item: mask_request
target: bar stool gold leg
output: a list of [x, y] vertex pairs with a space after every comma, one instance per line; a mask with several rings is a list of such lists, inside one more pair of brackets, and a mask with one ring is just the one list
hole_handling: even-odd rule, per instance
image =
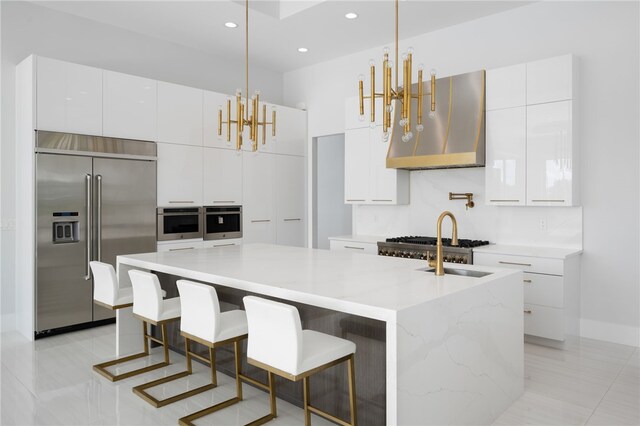
[[305, 426], [310, 426], [311, 421], [310, 416], [310, 412], [308, 408], [310, 403], [310, 397], [309, 380], [308, 376], [303, 379], [303, 384], [304, 406]]
[[357, 405], [355, 385], [355, 372], [354, 355], [352, 354], [348, 361], [349, 392], [350, 400], [351, 425], [354, 426], [357, 424]]
[[241, 350], [240, 345], [240, 341], [234, 341], [234, 356], [235, 360], [236, 378], [236, 383], [237, 397], [239, 400], [243, 400], [242, 379], [242, 373], [241, 368], [242, 366], [240, 356], [240, 352]]

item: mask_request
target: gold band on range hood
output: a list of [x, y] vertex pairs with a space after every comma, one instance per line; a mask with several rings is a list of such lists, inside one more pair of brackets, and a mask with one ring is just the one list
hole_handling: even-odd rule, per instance
[[[424, 124], [425, 128], [423, 132], [418, 132], [415, 142], [404, 143], [401, 139], [401, 132], [396, 132], [396, 126], [392, 125], [393, 133], [391, 137], [386, 162], [386, 168], [408, 169], [413, 170], [464, 167], [484, 167], [485, 160], [485, 70], [438, 79], [437, 100], [440, 107], [435, 118], [426, 120]], [[398, 112], [395, 108], [394, 123], [398, 118]], [[446, 112], [446, 117], [441, 113]]]

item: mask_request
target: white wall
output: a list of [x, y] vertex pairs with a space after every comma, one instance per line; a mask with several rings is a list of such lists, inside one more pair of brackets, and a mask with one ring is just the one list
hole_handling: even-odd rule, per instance
[[328, 238], [332, 236], [347, 235], [352, 233], [352, 209], [350, 205], [344, 203], [344, 134], [325, 136], [316, 139], [314, 149], [314, 208], [313, 222], [314, 232], [313, 248], [330, 249]]
[[[15, 65], [32, 53], [87, 65], [220, 92], [234, 94], [236, 88], [244, 85], [244, 64], [206, 54], [200, 51], [97, 22], [52, 10], [26, 2], [2, 2], [0, 3], [1, 17], [1, 57], [2, 63], [1, 86], [1, 118], [2, 124], [0, 150], [0, 187], [2, 200], [0, 204], [0, 249], [2, 253], [0, 264], [2, 329], [14, 328], [15, 266], [14, 246], [17, 235], [13, 224], [16, 216], [15, 207], [15, 175], [19, 172], [15, 168], [14, 128], [15, 112]], [[282, 73], [251, 67], [251, 84], [261, 89], [265, 100], [275, 103], [282, 103]]]
[[[639, 193], [639, 53], [639, 4], [635, 2], [540, 2], [506, 12], [401, 41], [401, 51], [412, 45], [415, 49], [414, 63], [424, 62], [427, 68], [436, 67], [440, 76], [493, 68], [569, 53], [579, 56], [581, 79], [579, 90], [581, 165], [582, 208], [503, 208], [483, 206], [484, 190], [484, 174], [482, 169], [411, 172], [411, 205], [398, 207], [374, 206], [354, 209], [354, 232], [372, 234], [433, 233], [437, 213], [447, 208], [458, 214], [461, 237], [488, 238], [494, 242], [545, 245], [574, 245], [580, 242], [579, 230], [583, 227], [583, 241], [581, 301], [581, 335], [636, 345], [640, 344]], [[367, 71], [370, 57], [381, 63], [381, 47], [287, 73], [284, 77], [285, 104], [305, 103], [308, 111], [309, 138], [344, 132], [344, 97], [357, 95], [357, 75]], [[462, 202], [449, 202], [448, 191], [475, 192], [479, 206], [466, 212]], [[548, 231], [539, 230], [539, 220], [543, 218], [547, 220]], [[390, 21], [389, 30], [390, 47], [393, 28]]]

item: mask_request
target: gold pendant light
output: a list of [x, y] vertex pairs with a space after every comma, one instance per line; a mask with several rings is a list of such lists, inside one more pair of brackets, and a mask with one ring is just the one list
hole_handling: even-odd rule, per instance
[[412, 105], [413, 99], [417, 99], [417, 119], [416, 130], [419, 132], [423, 131], [422, 100], [423, 96], [431, 96], [431, 108], [430, 117], [434, 115], [436, 106], [435, 101], [436, 78], [435, 70], [431, 70], [431, 89], [429, 93], [424, 93], [422, 76], [423, 72], [423, 65], [418, 65], [418, 86], [416, 95], [412, 91], [412, 63], [413, 49], [409, 48], [403, 56], [403, 86], [398, 85], [398, 0], [395, 0], [395, 87], [392, 86], [392, 76], [391, 72], [394, 64], [389, 59], [389, 48], [384, 48], [383, 69], [383, 93], [375, 93], [375, 64], [373, 60], [370, 61], [370, 87], [371, 95], [364, 96], [364, 75], [359, 76], [359, 111], [361, 120], [364, 120], [364, 99], [370, 99], [371, 105], [370, 119], [373, 124], [376, 116], [375, 103], [376, 98], [382, 98], [383, 108], [383, 128], [385, 139], [388, 139], [391, 125], [391, 113], [393, 109], [392, 101], [397, 101], [401, 102], [401, 119], [398, 124], [404, 129], [402, 139], [405, 143], [412, 139], [413, 135], [411, 128]]
[[[221, 106], [218, 112], [218, 136], [222, 135], [223, 124], [227, 124], [227, 142], [231, 141], [231, 128], [234, 123], [237, 129], [236, 144], [236, 150], [241, 150], [243, 141], [243, 133], [245, 126], [249, 127], [249, 138], [252, 143], [252, 151], [257, 151], [258, 147], [258, 139], [259, 127], [262, 126], [262, 145], [266, 143], [266, 126], [271, 124], [272, 128], [271, 134], [275, 139], [276, 133], [276, 111], [274, 106], [272, 109], [272, 121], [267, 123], [267, 106], [262, 104], [262, 121], [259, 117], [260, 105], [259, 99], [260, 93], [257, 89], [250, 101], [249, 99], [249, 61], [248, 52], [249, 48], [248, 39], [248, 0], [245, 0], [245, 63], [246, 91], [247, 97], [243, 100], [240, 88], [236, 92], [236, 120], [231, 120], [231, 99], [227, 99], [226, 107], [227, 113], [227, 120], [223, 122], [223, 112]], [[249, 115], [249, 102], [251, 102], [251, 115]]]

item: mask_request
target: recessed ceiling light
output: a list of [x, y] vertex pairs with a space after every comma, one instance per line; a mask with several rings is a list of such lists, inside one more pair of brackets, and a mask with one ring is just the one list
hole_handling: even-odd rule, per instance
[[351, 12], [345, 14], [345, 18], [352, 20], [352, 19], [356, 19], [358, 16], [358, 14]]
[[236, 28], [238, 25], [236, 23], [232, 22], [226, 22], [224, 25], [228, 28]]
[[308, 49], [304, 47], [300, 47], [299, 49], [298, 47], [298, 52], [304, 53], [308, 52]]

